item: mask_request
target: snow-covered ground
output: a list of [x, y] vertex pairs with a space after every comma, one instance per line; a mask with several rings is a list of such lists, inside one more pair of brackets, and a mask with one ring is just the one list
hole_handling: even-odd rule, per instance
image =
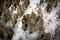
[[[31, 33], [33, 34], [27, 34], [24, 30], [23, 32], [22, 25], [23, 25], [22, 22], [23, 16], [29, 13], [30, 14], [33, 12], [31, 11], [37, 12], [35, 11], [37, 7], [37, 3], [39, 6], [40, 0], [30, 0], [30, 4], [29, 5], [22, 16], [20, 17], [18, 17], [18, 19], [14, 29], [14, 34], [12, 40], [22, 40], [20, 39], [25, 40], [29, 40], [27, 39], [32, 40], [34, 39], [35, 40], [36, 37], [37, 39], [37, 32]], [[42, 9], [44, 23], [45, 33], [49, 33], [50, 32], [52, 34], [54, 34], [54, 30], [56, 29], [58, 22], [56, 18], [59, 16], [55, 14], [59, 11], [60, 7], [59, 9], [59, 3], [58, 5], [55, 9], [54, 7], [50, 13], [46, 12], [45, 8], [47, 5], [47, 3], [44, 3], [44, 8], [41, 4], [41, 11]], [[17, 10], [13, 10], [13, 14], [16, 14], [17, 12]], [[11, 7], [9, 10], [11, 11]], [[22, 2], [21, 1], [21, 3], [22, 3]], [[37, 16], [37, 13], [36, 14]], [[27, 36], [26, 37], [26, 35], [27, 35]]]
[[[18, 40], [20, 37], [24, 39], [22, 40], [27, 40], [29, 39], [26, 39], [26, 35], [24, 31], [22, 29], [22, 20], [23, 16], [21, 17], [20, 18], [19, 16], [18, 21], [14, 30], [15, 33], [12, 39], [13, 40]], [[36, 3], [38, 3], [39, 5], [40, 0], [30, 0], [30, 3], [27, 9], [27, 11], [26, 9], [23, 15], [25, 15], [29, 13], [30, 14], [31, 14], [33, 10], [37, 7]], [[32, 37], [33, 38], [30, 34], [30, 36], [27, 37], [30, 39], [29, 37]], [[35, 32], [34, 34], [31, 35], [37, 35], [36, 34]], [[30, 7], [31, 7], [31, 8], [30, 9]], [[34, 37], [35, 37], [36, 36], [34, 36]]]

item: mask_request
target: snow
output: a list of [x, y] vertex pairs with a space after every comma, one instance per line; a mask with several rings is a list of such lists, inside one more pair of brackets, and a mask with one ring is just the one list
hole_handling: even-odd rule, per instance
[[[22, 24], [22, 19], [24, 15], [26, 15], [26, 14], [31, 14], [32, 13], [32, 11], [35, 12], [36, 15], [39, 15], [37, 14], [36, 9], [37, 8], [37, 4], [39, 5], [40, 0], [30, 0], [30, 3], [27, 9], [25, 10], [24, 14], [22, 15], [23, 16], [18, 18], [17, 22], [18, 21], [17, 24], [15, 25], [15, 28], [14, 28], [14, 34], [12, 40], [19, 40], [19, 38], [21, 38], [22, 36], [23, 40], [28, 40], [26, 39], [26, 35], [27, 35], [27, 37], [29, 40], [32, 40], [33, 38], [36, 38], [37, 37], [37, 32], [33, 33], [33, 34], [26, 34], [26, 32], [23, 31], [22, 26], [23, 24]], [[45, 33], [49, 33], [49, 32], [53, 34], [54, 33], [54, 31], [57, 26], [56, 25], [58, 24], [58, 21], [56, 19], [57, 18], [56, 12], [58, 12], [59, 9], [59, 7], [56, 8], [56, 9], [53, 9], [50, 13], [46, 12], [45, 8], [46, 8], [47, 5], [47, 3], [44, 3], [44, 7], [41, 5], [42, 13], [43, 13], [44, 27], [45, 27]], [[17, 13], [17, 10], [13, 10], [13, 15], [14, 13]], [[18, 4], [23, 4], [22, 2]], [[48, 21], [51, 20], [51, 22]], [[11, 8], [9, 10], [11, 10]], [[46, 16], [47, 16], [47, 17]], [[32, 39], [31, 38], [32, 38]]]
[[[24, 40], [28, 40], [26, 38], [26, 35], [22, 28], [22, 24], [23, 26], [22, 21], [22, 17], [24, 16], [20, 17], [19, 17], [17, 21], [18, 21], [14, 30], [14, 35], [12, 39], [13, 40], [18, 40], [21, 36]], [[39, 5], [40, 0], [31, 0], [30, 3], [30, 4], [27, 9], [24, 13], [24, 15], [29, 14], [27, 13], [31, 14], [32, 11], [37, 7], [36, 3], [38, 3]], [[15, 12], [16, 13], [14, 10], [13, 14]], [[35, 34], [37, 33], [33, 34], [34, 35], [37, 35]], [[31, 7], [31, 8], [30, 9], [30, 7]], [[36, 36], [34, 36], [34, 37], [35, 37]]]
[[[45, 7], [46, 9], [47, 4], [45, 2], [44, 8], [42, 5], [41, 8], [43, 12], [43, 16], [44, 22], [45, 31], [46, 33], [50, 33], [54, 34], [54, 30], [55, 30], [57, 26], [55, 26], [59, 23], [58, 22], [56, 18], [59, 16], [55, 14], [57, 13], [59, 9], [58, 5], [55, 9], [52, 9], [52, 11], [50, 13], [46, 12]], [[51, 20], [51, 22], [48, 21]]]
[[15, 32], [12, 40], [17, 40], [21, 37], [25, 37], [25, 33], [22, 29], [22, 20], [17, 19], [19, 20], [18, 23], [17, 23], [15, 28], [14, 31]]
[[31, 14], [33, 10], [35, 10], [36, 7], [37, 9], [37, 3], [39, 5], [40, 0], [30, 0], [30, 4], [24, 14], [24, 15], [29, 14]]

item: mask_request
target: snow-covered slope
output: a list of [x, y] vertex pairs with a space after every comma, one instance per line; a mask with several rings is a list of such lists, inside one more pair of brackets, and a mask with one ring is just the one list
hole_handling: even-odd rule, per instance
[[[38, 16], [39, 15], [37, 11], [38, 9], [38, 7], [40, 7], [42, 11], [40, 12], [42, 12], [44, 23], [43, 21], [44, 25], [43, 25], [45, 29], [45, 33], [55, 34], [54, 33], [54, 32], [57, 27], [58, 22], [59, 23], [57, 20], [58, 15], [56, 14], [59, 10], [60, 8], [59, 7], [59, 3], [56, 8], [53, 7], [51, 11], [52, 12], [48, 12], [44, 9], [46, 9], [48, 3], [43, 2], [45, 3], [41, 4], [39, 4], [41, 0], [29, 0], [30, 2], [29, 6], [26, 8], [22, 16], [20, 17], [18, 17], [17, 22], [14, 29], [14, 34], [12, 40], [36, 40], [36, 39], [38, 35], [38, 33], [36, 32], [31, 33], [33, 34], [29, 34], [26, 30], [25, 32], [22, 28], [23, 24], [22, 22], [23, 16], [27, 14], [31, 14], [32, 12], [32, 11]], [[17, 10], [18, 6], [17, 6], [16, 10], [13, 10], [12, 15], [13, 16], [15, 14], [17, 14]], [[11, 8], [8, 9], [11, 11]], [[22, 2], [21, 3], [22, 5]], [[43, 5], [44, 5], [44, 6], [43, 7]], [[40, 11], [40, 10], [39, 9], [39, 11]]]

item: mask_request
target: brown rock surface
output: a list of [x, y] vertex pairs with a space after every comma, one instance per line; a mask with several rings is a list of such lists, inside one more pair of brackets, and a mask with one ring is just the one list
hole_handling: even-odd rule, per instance
[[12, 29], [10, 28], [4, 27], [0, 22], [0, 36], [2, 40], [11, 40], [12, 37], [14, 33]]

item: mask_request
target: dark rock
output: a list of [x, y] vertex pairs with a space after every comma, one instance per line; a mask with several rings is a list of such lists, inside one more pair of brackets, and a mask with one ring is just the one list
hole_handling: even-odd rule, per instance
[[46, 33], [42, 34], [39, 40], [51, 40], [51, 35], [49, 33]]
[[55, 31], [55, 33], [53, 39], [54, 40], [60, 40], [60, 26], [58, 26]]
[[35, 22], [39, 21], [40, 16], [37, 16], [36, 20], [35, 21]]
[[47, 12], [51, 12], [52, 8], [56, 8], [57, 6], [58, 1], [56, 0], [46, 0], [46, 1], [48, 4], [46, 10]]
[[12, 37], [14, 33], [14, 31], [10, 28], [4, 27], [0, 22], [0, 37], [4, 40], [11, 40]]
[[0, 39], [4, 38], [4, 34], [0, 31]]
[[60, 17], [60, 10], [56, 13], [58, 16], [59, 19]]
[[40, 4], [42, 4], [44, 1], [45, 0], [40, 0]]
[[28, 1], [30, 0], [25, 0], [23, 5], [27, 8], [28, 7], [30, 2]]
[[2, 14], [2, 12], [0, 12], [0, 17]]
[[30, 34], [34, 32], [32, 31], [30, 31]]
[[47, 12], [51, 12], [51, 6], [48, 2], [47, 9], [46, 7]]

